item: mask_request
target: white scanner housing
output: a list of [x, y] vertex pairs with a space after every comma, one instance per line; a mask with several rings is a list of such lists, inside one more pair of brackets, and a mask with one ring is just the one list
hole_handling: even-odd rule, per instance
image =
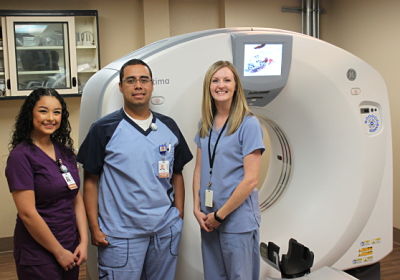
[[[340, 270], [371, 264], [379, 261], [392, 250], [392, 152], [390, 116], [387, 91], [384, 81], [377, 71], [360, 59], [344, 50], [317, 39], [289, 31], [259, 28], [237, 28], [202, 31], [170, 38], [148, 45], [108, 65], [93, 76], [84, 87], [80, 116], [80, 137], [82, 141], [92, 123], [97, 119], [121, 107], [123, 100], [118, 87], [120, 67], [129, 59], [138, 58], [147, 62], [152, 69], [155, 83], [152, 101], [152, 110], [170, 116], [177, 122], [194, 155], [196, 150], [194, 139], [200, 117], [203, 78], [208, 67], [217, 60], [228, 60], [233, 62], [240, 73], [251, 109], [257, 115], [264, 127], [267, 150], [263, 157], [262, 181], [259, 188], [262, 222], [260, 230], [260, 240], [266, 242], [271, 241], [281, 247], [281, 252], [286, 253], [289, 238], [294, 238], [314, 252], [314, 264], [312, 271], [328, 266]], [[192, 214], [192, 191], [191, 186], [194, 163], [193, 159], [184, 169], [184, 177], [186, 185], [186, 200], [184, 226], [178, 265], [177, 279], [203, 279], [199, 227]], [[88, 274], [91, 279], [96, 279], [97, 271], [94, 248], [90, 253]], [[261, 261], [261, 279], [280, 275], [266, 263]]]

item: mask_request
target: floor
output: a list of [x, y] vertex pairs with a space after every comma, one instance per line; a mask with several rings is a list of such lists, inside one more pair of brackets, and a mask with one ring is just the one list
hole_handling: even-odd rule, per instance
[[399, 280], [400, 278], [400, 244], [394, 244], [394, 248], [392, 252], [386, 257], [381, 261], [381, 280]]
[[[381, 280], [400, 280], [400, 245], [395, 243], [392, 253], [390, 254], [381, 261]], [[0, 280], [16, 280], [17, 278], [15, 272], [15, 268], [13, 260], [12, 253], [10, 252], [4, 252], [0, 254]], [[82, 266], [79, 280], [86, 280], [86, 269]]]
[[[16, 275], [14, 261], [13, 257], [12, 252], [0, 252], [0, 280], [17, 280], [17, 276]], [[80, 271], [80, 275], [79, 280], [86, 280], [86, 269], [83, 265]]]

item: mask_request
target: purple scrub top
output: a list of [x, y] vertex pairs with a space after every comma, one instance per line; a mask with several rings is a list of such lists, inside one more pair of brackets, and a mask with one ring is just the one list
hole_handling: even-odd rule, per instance
[[[11, 151], [7, 161], [7, 165], [5, 171], [10, 192], [21, 190], [33, 190], [35, 194], [35, 203], [37, 211], [45, 221], [57, 239], [63, 247], [73, 252], [79, 242], [79, 236], [77, 230], [75, 213], [74, 208], [74, 200], [79, 188], [70, 191], [61, 173], [58, 164], [40, 149], [37, 146], [26, 143], [20, 143]], [[31, 236], [25, 227], [21, 219], [17, 215], [17, 219], [14, 234], [14, 255], [17, 264], [24, 265], [35, 265], [51, 263], [55, 261], [53, 255], [35, 241]], [[75, 156], [61, 145], [54, 143], [56, 158], [61, 160], [73, 177], [78, 187], [80, 182]]]

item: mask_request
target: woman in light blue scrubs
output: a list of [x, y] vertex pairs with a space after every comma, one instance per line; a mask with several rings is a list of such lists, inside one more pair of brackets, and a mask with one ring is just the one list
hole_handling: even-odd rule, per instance
[[197, 157], [193, 180], [194, 214], [201, 228], [203, 266], [204, 270], [204, 279], [209, 280], [236, 279], [251, 280], [258, 280], [260, 263], [259, 250], [259, 235], [260, 217], [257, 186], [262, 152], [264, 148], [260, 123], [248, 108], [241, 83], [235, 67], [229, 61], [217, 61], [208, 70], [205, 76], [203, 86], [202, 117], [198, 133], [195, 138], [197, 146]]

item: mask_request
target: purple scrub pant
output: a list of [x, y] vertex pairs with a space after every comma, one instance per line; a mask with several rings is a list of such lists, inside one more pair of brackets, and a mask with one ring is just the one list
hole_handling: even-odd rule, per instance
[[61, 280], [77, 280], [79, 276], [79, 267], [75, 267], [69, 271], [65, 271], [61, 266], [56, 263], [50, 263], [52, 264], [36, 265], [16, 265], [17, 275], [19, 280]]

